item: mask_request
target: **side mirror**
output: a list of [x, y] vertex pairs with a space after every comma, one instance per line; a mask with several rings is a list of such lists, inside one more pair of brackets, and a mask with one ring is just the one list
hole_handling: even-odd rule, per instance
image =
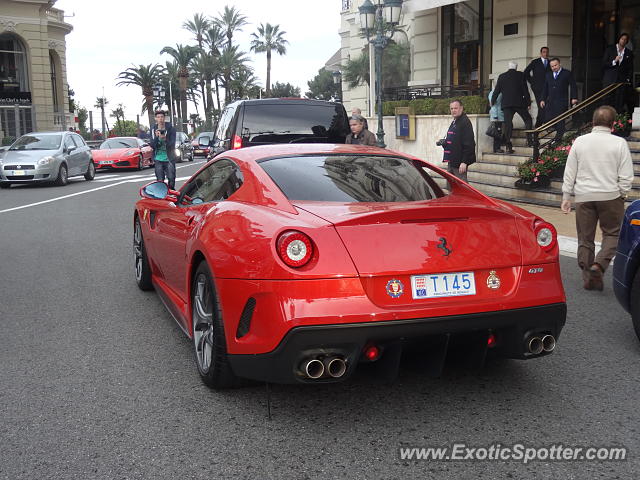
[[166, 183], [157, 181], [146, 185], [140, 190], [140, 196], [153, 199], [165, 199], [169, 193], [169, 189]]
[[76, 147], [72, 146], [71, 147], [67, 147], [66, 146], [65, 151], [67, 154], [71, 153], [76, 150]]

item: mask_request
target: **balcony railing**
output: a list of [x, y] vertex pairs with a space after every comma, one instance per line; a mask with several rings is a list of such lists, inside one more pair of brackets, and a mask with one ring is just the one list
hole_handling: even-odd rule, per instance
[[48, 18], [48, 19], [64, 23], [64, 12], [61, 10], [55, 8], [51, 8], [46, 10], [46, 14]]
[[427, 85], [423, 85], [407, 87], [402, 87], [384, 88], [383, 95], [385, 101], [394, 100], [411, 100], [425, 98], [448, 98], [460, 96], [477, 95], [483, 95], [488, 90], [480, 85], [452, 85], [431, 84]]

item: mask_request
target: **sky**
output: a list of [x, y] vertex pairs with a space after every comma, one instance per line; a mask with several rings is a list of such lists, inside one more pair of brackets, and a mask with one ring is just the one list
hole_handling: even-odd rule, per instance
[[[76, 102], [90, 110], [94, 110], [94, 123], [99, 114], [93, 106], [103, 92], [109, 103], [107, 107], [109, 112], [120, 103], [124, 105], [126, 119], [134, 119], [139, 113], [141, 123], [148, 123], [140, 111], [143, 98], [138, 86], [116, 86], [118, 73], [133, 65], [156, 63], [163, 64], [172, 57], [159, 53], [163, 47], [181, 44], [195, 44], [191, 34], [181, 25], [198, 13], [216, 17], [226, 5], [233, 6], [248, 18], [249, 24], [234, 36], [234, 40], [247, 55], [263, 89], [266, 81], [266, 54], [256, 54], [250, 51], [250, 37], [260, 23], [278, 24], [288, 40], [287, 53], [283, 56], [272, 53], [271, 82], [288, 82], [300, 88], [302, 96], [307, 90], [307, 83], [340, 47], [340, 0], [299, 0], [295, 2], [286, 0], [193, 0], [171, 1], [112, 0], [101, 4], [103, 8], [97, 8], [98, 2], [94, 0], [58, 0], [54, 6], [64, 11], [66, 21], [75, 27], [66, 38], [67, 75], [70, 88], [74, 90]], [[204, 117], [201, 105], [199, 114]], [[190, 113], [194, 113], [190, 103]]]

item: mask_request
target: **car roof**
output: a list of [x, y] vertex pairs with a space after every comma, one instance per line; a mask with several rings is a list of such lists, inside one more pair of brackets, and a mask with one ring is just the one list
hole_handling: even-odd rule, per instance
[[274, 144], [249, 147], [236, 150], [228, 150], [218, 155], [219, 158], [226, 157], [249, 162], [271, 157], [320, 154], [368, 154], [402, 156], [408, 158], [412, 158], [405, 154], [378, 147], [356, 145], [336, 144], [297, 143], [295, 144]]
[[251, 99], [243, 100], [238, 100], [233, 103], [235, 105], [243, 104], [248, 105], [257, 105], [264, 104], [268, 105], [279, 104], [297, 104], [316, 105], [331, 106], [342, 105], [336, 102], [304, 98], [290, 97], [284, 97], [282, 98]]

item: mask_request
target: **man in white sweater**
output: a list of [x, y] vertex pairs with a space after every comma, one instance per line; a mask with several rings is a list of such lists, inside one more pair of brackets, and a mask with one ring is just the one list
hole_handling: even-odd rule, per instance
[[[633, 165], [628, 144], [624, 139], [610, 133], [617, 112], [610, 106], [598, 107], [593, 116], [593, 128], [591, 133], [578, 137], [571, 148], [566, 164], [563, 182], [563, 197], [561, 208], [565, 214], [571, 211], [571, 195], [575, 195], [576, 225], [579, 246], [577, 256], [579, 265], [583, 272], [584, 288], [588, 290], [603, 290], [603, 275], [615, 253], [621, 224], [624, 214], [624, 199], [631, 188], [634, 176]], [[602, 231], [602, 243], [600, 252], [595, 256], [595, 235], [598, 222]]]

